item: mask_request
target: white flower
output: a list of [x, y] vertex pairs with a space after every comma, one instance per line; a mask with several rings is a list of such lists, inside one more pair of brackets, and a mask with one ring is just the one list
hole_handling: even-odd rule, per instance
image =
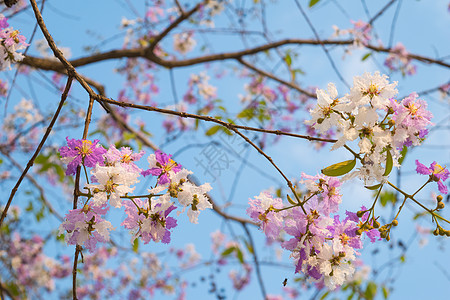
[[191, 32], [182, 32], [184, 33], [180, 33], [174, 34], [174, 50], [182, 54], [185, 54], [191, 51], [192, 51], [196, 44], [196, 42], [193, 38], [193, 33]]
[[130, 187], [132, 185], [137, 183], [138, 173], [128, 171], [121, 166], [101, 166], [97, 165], [91, 172], [97, 181], [97, 184], [89, 184], [85, 186], [94, 192], [93, 203], [96, 206], [100, 206], [107, 202], [109, 195], [110, 203], [113, 207], [119, 208], [122, 206], [120, 197], [125, 195], [125, 194], [133, 192], [134, 188]]
[[185, 207], [189, 207], [187, 214], [191, 223], [198, 223], [198, 216], [200, 211], [208, 208], [212, 209], [212, 205], [209, 201], [205, 194], [212, 189], [212, 188], [208, 182], [200, 186], [196, 186], [189, 182], [185, 182], [180, 187], [181, 192], [178, 192], [178, 200], [181, 205]]
[[323, 133], [330, 129], [332, 126], [336, 126], [343, 120], [341, 115], [335, 112], [340, 112], [344, 110], [348, 101], [346, 97], [338, 98], [338, 94], [336, 88], [334, 84], [330, 83], [328, 86], [328, 91], [320, 89], [316, 90], [317, 98], [317, 105], [314, 109], [310, 110], [310, 112], [312, 119], [305, 122], [306, 124], [310, 124], [316, 129]]
[[356, 107], [371, 103], [372, 107], [378, 109], [382, 109], [386, 107], [389, 103], [389, 99], [395, 96], [398, 92], [396, 89], [397, 82], [389, 83], [387, 75], [381, 75], [377, 70], [373, 75], [367, 72], [360, 76], [354, 76], [353, 86], [350, 92], [350, 99]]

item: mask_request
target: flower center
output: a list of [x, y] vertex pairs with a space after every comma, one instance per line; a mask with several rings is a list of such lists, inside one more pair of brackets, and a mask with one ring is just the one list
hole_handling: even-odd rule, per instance
[[84, 157], [92, 153], [94, 151], [90, 148], [92, 147], [92, 142], [88, 140], [82, 140], [82, 144], [81, 147], [76, 147], [79, 153], [80, 154]]
[[380, 91], [378, 90], [378, 86], [374, 84], [371, 83], [369, 87], [365, 93], [363, 94], [369, 95], [371, 99], [375, 96], [380, 94]]

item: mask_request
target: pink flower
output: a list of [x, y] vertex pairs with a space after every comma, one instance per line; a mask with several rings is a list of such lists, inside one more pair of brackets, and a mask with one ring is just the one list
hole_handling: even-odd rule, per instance
[[278, 212], [277, 210], [283, 208], [283, 204], [281, 198], [273, 198], [270, 194], [266, 192], [262, 192], [259, 196], [249, 200], [250, 207], [246, 211], [249, 216], [256, 222], [259, 224], [261, 230], [263, 230], [269, 240], [269, 241], [276, 240], [280, 234], [282, 227], [284, 215], [285, 215], [283, 211]]
[[150, 155], [148, 159], [151, 168], [141, 173], [143, 176], [147, 176], [150, 174], [154, 176], [158, 176], [158, 184], [164, 185], [165, 184], [170, 183], [170, 177], [177, 173], [181, 170], [181, 165], [172, 160], [170, 155], [164, 153], [157, 149], [155, 155]]
[[125, 212], [127, 214], [127, 218], [121, 223], [125, 228], [130, 229], [133, 231], [132, 243], [136, 237], [141, 237], [145, 244], [149, 243], [151, 240], [168, 244], [171, 240], [170, 236], [171, 232], [169, 230], [177, 226], [177, 221], [173, 218], [168, 216], [176, 207], [168, 202], [153, 204], [151, 209], [149, 208], [149, 204], [139, 199], [133, 199], [134, 203], [131, 201], [126, 201], [124, 205], [126, 207]]
[[86, 203], [83, 208], [71, 210], [66, 214], [65, 221], [60, 225], [59, 232], [61, 234], [65, 233], [65, 240], [68, 244], [75, 245], [84, 245], [91, 253], [95, 250], [97, 242], [105, 242], [109, 241], [109, 231], [113, 229], [112, 224], [108, 221], [105, 220], [100, 216], [106, 214], [108, 207], [105, 205], [101, 207], [92, 206]]
[[104, 158], [103, 157], [107, 150], [102, 147], [101, 145], [97, 145], [100, 140], [95, 140], [92, 142], [88, 140], [81, 140], [71, 139], [69, 140], [67, 136], [66, 138], [68, 146], [61, 147], [59, 150], [61, 156], [64, 163], [68, 164], [66, 172], [66, 175], [73, 175], [76, 173], [76, 169], [79, 165], [83, 165], [87, 167], [95, 167], [96, 163], [103, 165]]
[[439, 191], [444, 194], [448, 194], [448, 190], [447, 187], [442, 183], [449, 178], [449, 171], [444, 167], [441, 166], [434, 161], [430, 166], [429, 168], [422, 164], [417, 160], [416, 161], [416, 172], [420, 174], [426, 175], [430, 175], [433, 180], [437, 182]]

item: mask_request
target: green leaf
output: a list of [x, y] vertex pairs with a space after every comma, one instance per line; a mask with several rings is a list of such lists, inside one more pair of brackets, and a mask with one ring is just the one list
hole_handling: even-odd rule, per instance
[[403, 264], [406, 260], [404, 255], [403, 254], [400, 258], [400, 260]]
[[310, 0], [309, 4], [309, 8], [310, 8], [317, 4], [320, 0]]
[[240, 249], [241, 248], [236, 247], [235, 250], [236, 248], [236, 256], [241, 264], [244, 264], [244, 260], [243, 253]]
[[325, 292], [321, 297], [320, 300], [323, 300], [324, 299], [329, 295], [330, 291]]
[[246, 247], [250, 254], [253, 254], [254, 252], [254, 250], [250, 243], [246, 240], [244, 240], [244, 242], [246, 246]]
[[355, 167], [356, 163], [356, 158], [352, 160], [350, 160], [344, 161], [330, 166], [321, 170], [322, 174], [335, 177], [336, 176], [340, 176], [346, 174], [352, 170]]
[[370, 300], [374, 299], [376, 295], [377, 291], [377, 287], [376, 283], [372, 282], [369, 282], [366, 289], [365, 294], [365, 299]]
[[290, 67], [292, 63], [292, 59], [290, 55], [288, 54], [287, 53], [284, 59], [287, 65]]
[[220, 125], [216, 125], [214, 126], [213, 126], [207, 130], [205, 134], [207, 135], [205, 136], [211, 136], [217, 133], [218, 131], [221, 127]]
[[382, 289], [384, 299], [387, 299], [389, 296], [389, 290], [390, 289], [386, 288], [386, 286], [383, 286]]
[[387, 156], [385, 172], [384, 172], [383, 176], [388, 176], [392, 170], [393, 166], [393, 159], [389, 148], [387, 151]]
[[372, 53], [370, 52], [366, 54], [362, 57], [361, 61], [364, 61], [372, 55]]
[[223, 257], [229, 256], [230, 254], [236, 250], [236, 247], [232, 246], [233, 247], [230, 247], [224, 250], [221, 255]]
[[221, 126], [220, 130], [224, 132], [226, 134], [230, 136], [232, 136], [232, 132], [227, 128]]
[[370, 190], [376, 190], [382, 185], [381, 183], [376, 185], [370, 186], [363, 186], [366, 188]]
[[254, 110], [250, 108], [249, 108], [242, 110], [237, 116], [237, 118], [244, 118], [248, 120], [252, 119], [254, 116]]
[[392, 203], [395, 204], [396, 200], [395, 194], [391, 191], [385, 191], [380, 194], [380, 203], [383, 207], [387, 205], [388, 203]]
[[407, 151], [407, 147], [405, 146], [403, 146], [403, 148], [401, 152], [400, 151], [401, 156], [398, 161], [400, 165], [401, 165], [406, 155]]
[[136, 238], [133, 243], [133, 247], [131, 248], [133, 248], [133, 252], [138, 253], [139, 245], [139, 240], [140, 239]]

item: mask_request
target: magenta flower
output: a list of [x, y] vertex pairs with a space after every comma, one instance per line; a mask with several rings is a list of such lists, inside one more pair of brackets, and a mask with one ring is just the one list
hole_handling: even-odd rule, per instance
[[439, 191], [444, 194], [448, 194], [448, 190], [447, 187], [442, 183], [449, 178], [449, 171], [444, 167], [441, 166], [434, 161], [430, 166], [429, 168], [422, 164], [417, 160], [416, 161], [416, 167], [417, 165], [416, 171], [417, 173], [425, 175], [430, 175], [433, 180], [437, 182]]
[[165, 184], [170, 183], [170, 177], [177, 173], [181, 170], [182, 166], [171, 159], [171, 155], [166, 154], [157, 149], [155, 155], [148, 156], [148, 161], [151, 168], [141, 173], [143, 176], [147, 176], [150, 174], [154, 176], [158, 176], [158, 184], [164, 185]]
[[94, 140], [94, 142], [87, 140], [81, 140], [71, 139], [69, 140], [67, 136], [66, 138], [68, 146], [61, 147], [59, 150], [61, 156], [64, 163], [68, 164], [66, 172], [66, 175], [73, 175], [76, 173], [76, 169], [79, 165], [83, 165], [87, 167], [94, 167], [97, 163], [103, 166], [104, 159], [103, 154], [105, 154], [107, 150], [102, 147], [101, 145], [97, 145], [100, 140]]

